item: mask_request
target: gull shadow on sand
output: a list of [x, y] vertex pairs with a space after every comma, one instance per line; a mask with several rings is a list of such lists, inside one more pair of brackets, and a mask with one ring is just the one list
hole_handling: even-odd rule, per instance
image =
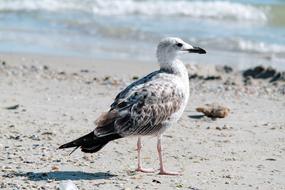
[[215, 121], [218, 119], [213, 117], [209, 118], [211, 117], [207, 117], [204, 115], [200, 115], [196, 114], [198, 115], [188, 115], [189, 118], [199, 120], [200, 119], [204, 121], [211, 122], [211, 121]]
[[194, 119], [200, 119], [204, 117], [204, 115], [198, 114], [194, 115], [188, 115], [189, 118]]
[[67, 180], [92, 180], [107, 179], [117, 176], [107, 172], [101, 172], [91, 173], [79, 171], [54, 171], [52, 172], [35, 172], [19, 173], [14, 175], [18, 176], [27, 177], [29, 180], [34, 181], [54, 180], [56, 181]]

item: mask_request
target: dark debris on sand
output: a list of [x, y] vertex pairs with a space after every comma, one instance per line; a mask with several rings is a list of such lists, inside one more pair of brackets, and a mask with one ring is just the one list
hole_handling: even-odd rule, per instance
[[285, 72], [279, 72], [275, 69], [271, 67], [259, 66], [255, 66], [257, 67], [246, 69], [248, 70], [243, 71], [242, 75], [243, 75], [244, 79], [245, 78], [251, 77], [255, 79], [269, 79], [269, 82], [284, 81], [285, 81]]
[[5, 109], [10, 110], [14, 110], [19, 108], [19, 104], [16, 104], [16, 105], [5, 107]]

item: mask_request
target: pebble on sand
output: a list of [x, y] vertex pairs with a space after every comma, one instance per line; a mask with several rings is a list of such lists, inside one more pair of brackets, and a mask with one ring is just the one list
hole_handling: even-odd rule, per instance
[[59, 166], [55, 165], [54, 166], [53, 165], [51, 169], [53, 170], [51, 171], [59, 171]]
[[196, 108], [196, 111], [201, 112], [207, 116], [207, 117], [216, 118], [222, 118], [226, 117], [230, 113], [230, 109], [224, 106], [223, 106], [216, 104], [206, 104], [205, 106], [199, 107]]

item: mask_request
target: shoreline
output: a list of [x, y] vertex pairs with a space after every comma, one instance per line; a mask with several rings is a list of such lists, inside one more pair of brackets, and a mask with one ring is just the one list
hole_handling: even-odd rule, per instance
[[[98, 74], [105, 72], [106, 74], [133, 75], [132, 70], [139, 70], [136, 68], [140, 67], [139, 71], [143, 71], [136, 74], [147, 74], [159, 68], [155, 55], [156, 54], [151, 55], [151, 60], [118, 59], [110, 58], [102, 59], [94, 57], [90, 57], [78, 56], [45, 54], [29, 53], [14, 53], [0, 52], [0, 62], [2, 58], [3, 61], [8, 60], [13, 64], [18, 64], [19, 60], [24, 64], [38, 63], [42, 65], [47, 65], [55, 68], [59, 68], [63, 67], [68, 69], [71, 68], [81, 68], [83, 66], [89, 69], [98, 70]], [[181, 55], [180, 58], [185, 64], [189, 66], [193, 65], [198, 67], [214, 69], [217, 67], [228, 66], [232, 68], [237, 71], [242, 71], [258, 66], [271, 67], [276, 70], [281, 72], [285, 72], [285, 65], [283, 65], [283, 61], [277, 60], [274, 61], [274, 58], [269, 55], [265, 55], [264, 57], [258, 57], [258, 61], [254, 64], [250, 63], [250, 56], [246, 55], [242, 60], [246, 61], [235, 64], [230, 64], [231, 60], [235, 56], [225, 57], [222, 62], [223, 54], [214, 58], [215, 61], [211, 61], [204, 56], [198, 55], [193, 55], [189, 57]], [[213, 55], [216, 52], [208, 52], [207, 54], [211, 54], [213, 60]], [[114, 66], [116, 70], [111, 70], [110, 67], [112, 67]], [[72, 63], [71, 67], [68, 66]], [[191, 61], [191, 57], [194, 59]]]
[[[121, 60], [117, 61], [115, 65], [114, 64], [115, 60], [105, 60], [101, 59], [85, 58], [77, 56], [71, 57], [73, 56], [58, 56], [37, 54], [15, 53], [0, 53], [0, 61], [6, 61], [13, 65], [19, 64], [23, 64], [32, 65], [34, 64], [44, 66], [44, 65], [58, 69], [64, 68], [69, 70], [71, 72], [80, 69], [88, 69], [96, 71], [99, 75], [103, 74], [110, 75], [115, 74], [122, 75], [133, 75], [132, 70], [137, 70], [142, 72], [140, 73], [147, 73], [153, 71], [154, 69], [158, 69], [158, 65], [147, 61], [135, 61], [137, 63], [131, 63], [134, 61], [129, 60]], [[141, 64], [145, 64], [139, 70], [137, 69]], [[109, 68], [114, 65], [115, 70]]]

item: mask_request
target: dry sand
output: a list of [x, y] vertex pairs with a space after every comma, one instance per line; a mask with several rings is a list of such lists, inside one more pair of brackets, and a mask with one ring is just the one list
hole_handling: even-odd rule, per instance
[[[123, 62], [114, 63], [75, 58], [54, 57], [34, 55], [6, 54], [1, 54], [0, 73], [0, 189], [56, 189], [62, 180], [72, 180], [80, 190], [101, 189], [190, 189], [194, 190], [219, 189], [285, 189], [285, 81], [280, 81], [271, 83], [267, 80], [257, 79], [244, 79], [239, 71], [227, 73], [225, 69], [217, 69], [213, 66], [189, 66], [189, 71], [193, 76], [190, 81], [191, 93], [188, 105], [182, 118], [177, 125], [165, 132], [163, 142], [166, 167], [173, 170], [182, 171], [183, 176], [162, 176], [155, 174], [147, 174], [134, 172], [136, 165], [136, 138], [121, 139], [110, 143], [101, 151], [95, 154], [85, 154], [77, 151], [69, 157], [70, 150], [57, 150], [58, 146], [91, 131], [94, 127], [94, 121], [102, 111], [106, 111], [117, 93], [135, 78], [140, 77], [157, 68], [155, 64]], [[218, 103], [229, 107], [231, 112], [226, 118], [214, 120], [203, 116], [194, 109], [207, 103]], [[158, 168], [156, 149], [156, 138], [144, 138], [143, 161], [146, 167]], [[5, 108], [16, 105], [20, 105], [10, 109]]]

